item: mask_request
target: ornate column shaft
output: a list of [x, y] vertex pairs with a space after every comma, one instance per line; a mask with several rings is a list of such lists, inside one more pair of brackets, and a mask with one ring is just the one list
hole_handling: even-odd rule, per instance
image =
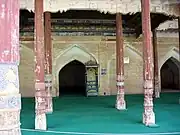
[[19, 0], [0, 0], [0, 135], [21, 135], [20, 126], [20, 120], [21, 100], [21, 96], [19, 93], [19, 79], [18, 68], [20, 56], [19, 53], [19, 12], [20, 8], [19, 7], [20, 5]]
[[143, 43], [143, 57], [144, 63], [143, 67], [144, 77], [144, 108], [143, 119], [143, 123], [147, 126], [151, 126], [149, 125], [155, 124], [155, 115], [153, 111], [153, 100], [152, 95], [153, 97], [153, 52], [151, 36], [151, 32], [150, 17], [150, 0], [141, 0], [142, 12], [142, 25]]
[[35, 95], [36, 105], [35, 110], [36, 108], [35, 125], [35, 129], [47, 130], [46, 129], [46, 108], [46, 95], [44, 77], [44, 56], [44, 24], [43, 5], [43, 0], [35, 0], [35, 42], [34, 46], [35, 58], [35, 73], [36, 77], [35, 78], [35, 88], [36, 90]]
[[156, 30], [151, 31], [153, 32], [153, 46], [154, 60], [154, 94], [156, 98], [159, 98], [160, 96], [160, 86], [159, 75], [158, 60], [158, 52], [157, 48], [158, 50], [157, 45], [157, 35]]
[[49, 12], [45, 12], [45, 85], [47, 94], [47, 98], [46, 103], [47, 101], [46, 112], [48, 113], [52, 113], [53, 111], [52, 96], [51, 92], [52, 94], [52, 47], [51, 30], [51, 13]]
[[122, 15], [119, 13], [117, 13], [116, 16], [116, 63], [117, 67], [116, 65], [117, 82], [117, 92], [116, 107], [118, 110], [122, 110], [126, 109], [126, 105], [124, 97], [124, 53], [123, 49], [124, 51], [123, 42], [123, 36], [122, 19]]

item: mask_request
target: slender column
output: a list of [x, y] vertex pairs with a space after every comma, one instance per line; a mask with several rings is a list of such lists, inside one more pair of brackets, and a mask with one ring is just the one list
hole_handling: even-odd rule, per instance
[[43, 5], [43, 0], [35, 0], [35, 43], [34, 47], [35, 57], [35, 76], [36, 74], [35, 82], [35, 87], [36, 91], [35, 95], [36, 103], [36, 109], [35, 128], [36, 129], [46, 130], [46, 113], [45, 115], [46, 109], [46, 95], [44, 77], [44, 24]]
[[[180, 15], [178, 18], [178, 26], [179, 38], [179, 61], [180, 59]], [[180, 80], [179, 82], [179, 89], [180, 87]], [[180, 9], [180, 3], [179, 5], [179, 11]], [[180, 74], [180, 71], [179, 72]], [[180, 99], [179, 98], [179, 100], [180, 100]], [[180, 101], [179, 102], [180, 104]]]
[[[178, 25], [179, 37], [179, 53], [180, 51], [180, 17], [178, 17]], [[179, 5], [179, 11], [180, 9], [180, 3]]]
[[53, 112], [52, 99], [51, 90], [52, 92], [52, 48], [51, 31], [51, 13], [49, 12], [45, 12], [45, 83], [47, 95], [47, 99], [46, 103], [47, 101], [46, 111], [47, 113], [51, 113]]
[[0, 0], [0, 135], [21, 135], [20, 126], [20, 120], [21, 100], [21, 96], [19, 93], [19, 81], [18, 68], [20, 56], [19, 53], [19, 7], [20, 5], [19, 0]]
[[152, 99], [153, 93], [153, 51], [151, 37], [151, 33], [150, 16], [150, 0], [141, 0], [142, 12], [142, 25], [143, 43], [143, 57], [144, 63], [143, 67], [144, 77], [144, 109], [143, 118], [143, 122], [146, 126], [150, 126], [153, 124], [155, 124], [155, 115], [153, 111], [153, 97]]
[[116, 16], [116, 63], [117, 67], [116, 65], [117, 82], [117, 92], [116, 107], [118, 110], [122, 110], [126, 109], [126, 105], [124, 97], [124, 53], [123, 48], [124, 50], [123, 45], [123, 36], [122, 19], [122, 15], [119, 13], [117, 13]]
[[157, 34], [155, 29], [152, 31], [153, 35], [153, 46], [154, 60], [154, 94], [156, 98], [159, 98], [160, 96], [160, 87], [159, 74], [158, 61], [158, 57], [157, 42]]

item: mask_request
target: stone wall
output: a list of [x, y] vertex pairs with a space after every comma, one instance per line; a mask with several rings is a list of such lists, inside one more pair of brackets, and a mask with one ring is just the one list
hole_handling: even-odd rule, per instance
[[[53, 37], [53, 96], [58, 95], [58, 74], [61, 68], [70, 62], [75, 59], [80, 61], [80, 62], [84, 63], [89, 60], [93, 60], [100, 64], [99, 71], [99, 94], [102, 95], [106, 92], [106, 95], [116, 95], [116, 59], [115, 48], [116, 46], [115, 37], [88, 36], [75, 36], [67, 37], [65, 36], [61, 37], [55, 36], [57, 37]], [[126, 58], [129, 58], [129, 63], [125, 63], [125, 92], [128, 94], [132, 94], [143, 93], [143, 70], [142, 47], [142, 39], [140, 38], [137, 39], [133, 37], [124, 37], [124, 54]], [[33, 41], [21, 41], [21, 61], [19, 69], [20, 75], [20, 91], [23, 97], [30, 97], [34, 96], [35, 89], [34, 88], [34, 60], [33, 45]], [[173, 37], [168, 38], [158, 37], [158, 46], [159, 64], [160, 67], [168, 58], [173, 57], [179, 60], [178, 49], [178, 37]], [[101, 75], [101, 69], [103, 68], [107, 69], [107, 75]]]

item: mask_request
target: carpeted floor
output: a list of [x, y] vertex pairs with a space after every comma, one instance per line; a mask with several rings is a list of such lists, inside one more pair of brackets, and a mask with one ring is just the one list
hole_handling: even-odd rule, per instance
[[[55, 131], [66, 132], [73, 132], [96, 133], [149, 133], [172, 132], [180, 132], [180, 104], [178, 104], [179, 96], [180, 98], [180, 93], [166, 93], [162, 94], [160, 99], [155, 99], [154, 104], [155, 102], [154, 110], [156, 117], [156, 124], [160, 126], [152, 128], [147, 127], [142, 124], [143, 100], [143, 95], [127, 95], [126, 97], [127, 107], [127, 111], [117, 111], [114, 107], [116, 96], [96, 97], [75, 97], [71, 96], [67, 97], [54, 98], [53, 103], [54, 101], [54, 110], [53, 114], [47, 115], [48, 123], [48, 130]], [[24, 129], [34, 129], [34, 99], [30, 98], [22, 99], [22, 103], [21, 122], [22, 123], [21, 128]], [[25, 131], [23, 130], [23, 135], [53, 135], [58, 133], [52, 133]], [[74, 134], [70, 133], [68, 134]]]

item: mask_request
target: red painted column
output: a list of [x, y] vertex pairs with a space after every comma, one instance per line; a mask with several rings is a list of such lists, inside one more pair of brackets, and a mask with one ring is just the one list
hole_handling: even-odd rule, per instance
[[[180, 51], [180, 17], [178, 17], [178, 25], [179, 37], [179, 53]], [[179, 11], [180, 9], [180, 3], [179, 5]]]
[[122, 110], [126, 109], [126, 105], [124, 97], [124, 53], [123, 49], [124, 51], [123, 42], [123, 35], [122, 18], [122, 14], [118, 13], [116, 15], [116, 63], [117, 67], [116, 65], [117, 82], [117, 92], [116, 107], [118, 110]]
[[53, 111], [52, 96], [51, 91], [52, 93], [52, 48], [51, 31], [51, 13], [49, 12], [45, 12], [45, 83], [47, 95], [47, 99], [46, 104], [47, 104], [46, 111], [48, 113], [52, 113]]
[[19, 78], [18, 67], [20, 58], [19, 51], [19, 12], [20, 8], [19, 7], [20, 5], [19, 0], [0, 0], [0, 135], [21, 135], [20, 126], [20, 120], [21, 100], [21, 96], [19, 93]]
[[[180, 56], [180, 15], [178, 18], [178, 25], [179, 37], [179, 58]], [[180, 80], [179, 82], [179, 89], [180, 87]], [[180, 3], [179, 5], [179, 11], [180, 9]], [[179, 102], [180, 104], [180, 100], [179, 98]]]
[[158, 55], [157, 40], [157, 34], [155, 29], [152, 31], [153, 35], [153, 47], [154, 61], [154, 94], [156, 98], [159, 98], [160, 96], [160, 86], [159, 75], [158, 60]]
[[144, 77], [144, 108], [143, 119], [143, 123], [147, 126], [151, 126], [149, 125], [155, 124], [155, 115], [153, 111], [153, 97], [152, 99], [153, 93], [153, 52], [151, 36], [151, 32], [150, 17], [150, 0], [141, 0], [142, 10], [142, 25], [143, 43], [143, 59], [144, 63], [143, 67]]
[[35, 76], [36, 74], [35, 83], [35, 87], [36, 91], [35, 93], [36, 105], [36, 109], [35, 128], [37, 129], [46, 130], [46, 95], [44, 77], [44, 56], [44, 24], [43, 5], [43, 0], [35, 0], [35, 40], [34, 44], [35, 60]]

